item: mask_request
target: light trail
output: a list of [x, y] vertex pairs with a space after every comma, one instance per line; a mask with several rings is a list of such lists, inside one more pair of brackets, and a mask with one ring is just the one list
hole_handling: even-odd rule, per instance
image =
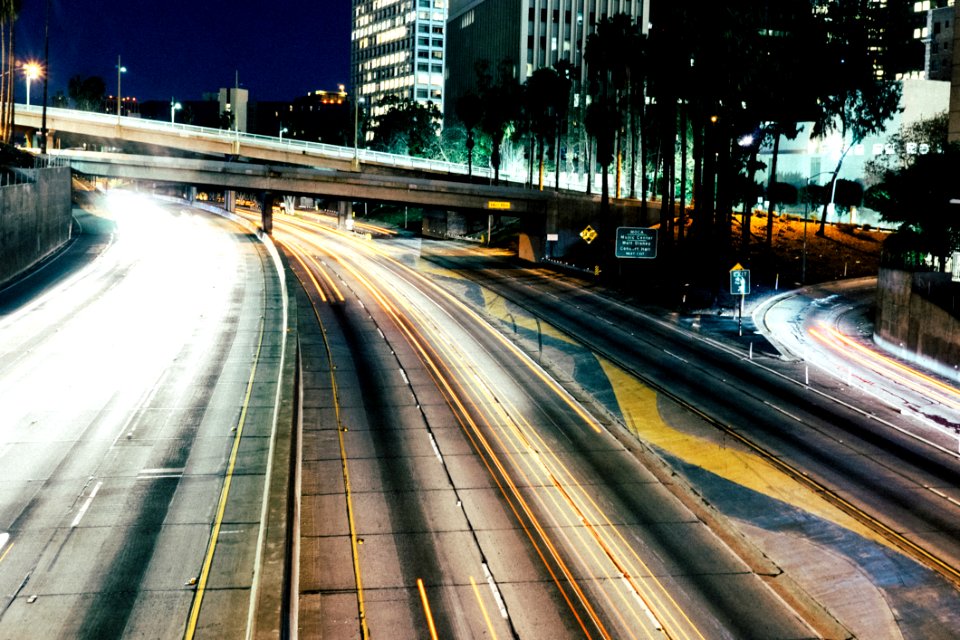
[[[344, 483], [347, 517], [351, 543], [352, 565], [357, 591], [357, 604], [360, 636], [362, 640], [367, 640], [370, 636], [366, 613], [366, 607], [359, 555], [359, 543], [356, 526], [353, 503], [348, 460], [344, 438], [338, 387], [332, 353], [325, 329], [316, 304], [311, 301], [311, 305], [316, 321], [320, 327], [329, 367], [329, 372], [338, 439], [342, 475]], [[303, 259], [304, 254], [319, 269], [319, 263], [298, 245], [296, 248], [281, 242], [282, 246], [297, 259], [307, 274], [322, 302], [328, 301], [319, 283], [311, 270]], [[343, 301], [342, 294], [339, 299]]]
[[844, 357], [853, 360], [863, 366], [921, 394], [930, 399], [945, 405], [955, 410], [960, 410], [960, 390], [862, 345], [834, 328], [822, 327], [822, 331], [816, 328], [809, 328], [809, 333], [821, 344]]
[[438, 640], [437, 632], [430, 606], [429, 602], [422, 579], [418, 578], [417, 581], [417, 585], [425, 615], [427, 621], [431, 639], [434, 640]]
[[[602, 557], [612, 563], [614, 572], [623, 578], [622, 582], [629, 585], [629, 594], [617, 589], [622, 605], [628, 608], [636, 621], [644, 623], [654, 622], [658, 630], [664, 626], [652, 609], [657, 608], [667, 621], [667, 626], [676, 629], [669, 637], [696, 638], [703, 637], [649, 568], [642, 561], [620, 531], [589, 496], [528, 422], [520, 417], [519, 422], [511, 416], [523, 416], [514, 406], [502, 407], [502, 400], [481, 382], [478, 374], [466, 375], [477, 366], [471, 366], [468, 359], [448, 348], [455, 343], [449, 340], [447, 348], [440, 347], [446, 355], [442, 360], [460, 364], [453, 369], [464, 372], [460, 379], [466, 381], [472, 396], [485, 398], [485, 404], [498, 414], [498, 422], [508, 435], [512, 433], [523, 448], [535, 454], [522, 457], [523, 465], [512, 458], [514, 466], [528, 483], [534, 483], [527, 474], [534, 473], [549, 485], [553, 485], [557, 491], [548, 492], [554, 508], [543, 501], [544, 497], [536, 493], [536, 499], [546, 512], [566, 520], [566, 526], [557, 526], [580, 564], [585, 567], [591, 566], [577, 551], [578, 546], [586, 549], [594, 567], [603, 566]], [[342, 257], [334, 256], [340, 265], [347, 269], [358, 279], [405, 333], [419, 344], [418, 350], [425, 353], [420, 332], [413, 327], [405, 330], [401, 317], [420, 316], [422, 325], [430, 324], [429, 320], [408, 303], [397, 300], [405, 309], [405, 313], [399, 312], [373, 284], [352, 267], [346, 265]], [[360, 243], [363, 249], [386, 259], [456, 305], [487, 330], [492, 329], [474, 313], [444, 290], [368, 243]], [[455, 413], [462, 414], [475, 432], [483, 447], [514, 492], [516, 485], [469, 417], [460, 409]], [[572, 584], [576, 584], [556, 554], [556, 545], [547, 538], [544, 530], [529, 512], [525, 502], [519, 494], [514, 493], [543, 540]], [[462, 396], [461, 386], [448, 379], [437, 367], [438, 383], [450, 390], [453, 398]], [[604, 637], [610, 637], [578, 587], [578, 597], [587, 609]], [[620, 615], [619, 609], [609, 598], [607, 592], [601, 591], [603, 596], [626, 629], [632, 628]], [[656, 587], [654, 591], [645, 590], [638, 581], [638, 576], [645, 572]], [[577, 412], [598, 432], [595, 421], [576, 404]], [[510, 451], [492, 425], [483, 420], [496, 440], [500, 440], [504, 450]], [[536, 453], [538, 449], [546, 451], [552, 460], [553, 469]], [[516, 354], [521, 353], [498, 333], [490, 332]], [[525, 357], [520, 358], [546, 382], [543, 372], [533, 368]], [[567, 530], [575, 532], [579, 545], [575, 544], [566, 534]], [[572, 401], [567, 394], [561, 392], [560, 397], [569, 405]], [[538, 448], [531, 445], [531, 436], [540, 443]], [[315, 240], [304, 237], [305, 241], [317, 245]], [[455, 401], [450, 405], [456, 409], [460, 401]], [[556, 390], [556, 382], [547, 387]], [[630, 567], [635, 561], [640, 567]], [[625, 554], [628, 560], [618, 559]], [[346, 235], [334, 232], [342, 238]], [[596, 547], [586, 542], [593, 541]], [[611, 537], [606, 531], [614, 532]]]

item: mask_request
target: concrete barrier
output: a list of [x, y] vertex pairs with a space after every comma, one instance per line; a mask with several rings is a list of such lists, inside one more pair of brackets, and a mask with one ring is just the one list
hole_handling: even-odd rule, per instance
[[69, 167], [20, 170], [20, 174], [27, 180], [21, 183], [0, 187], [0, 285], [16, 278], [59, 249], [70, 240], [72, 220], [71, 211], [71, 176]]

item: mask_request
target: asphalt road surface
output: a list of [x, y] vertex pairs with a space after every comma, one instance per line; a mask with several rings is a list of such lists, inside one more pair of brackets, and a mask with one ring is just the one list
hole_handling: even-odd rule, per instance
[[[213, 216], [118, 195], [91, 214], [78, 214], [82, 232], [64, 255], [0, 297], [0, 638], [240, 637], [246, 624], [275, 391], [276, 363], [261, 346], [279, 331], [277, 277], [259, 242], [235, 224]], [[226, 478], [233, 480], [228, 496], [222, 494]]]
[[275, 217], [275, 238], [285, 246], [317, 316], [299, 313], [304, 375], [304, 414], [299, 592], [301, 637], [518, 638], [806, 638], [814, 633], [746, 563], [734, 553], [570, 393], [550, 378], [536, 362], [482, 319], [464, 297], [438, 285], [440, 277], [407, 248], [331, 231], [310, 220]]

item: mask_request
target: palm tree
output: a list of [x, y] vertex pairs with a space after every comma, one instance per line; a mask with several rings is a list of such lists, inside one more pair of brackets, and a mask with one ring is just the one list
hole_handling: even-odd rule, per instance
[[515, 77], [513, 62], [505, 58], [498, 66], [496, 83], [489, 71], [489, 62], [479, 61], [476, 68], [479, 94], [484, 107], [484, 112], [480, 122], [480, 129], [491, 138], [491, 161], [494, 171], [494, 184], [499, 184], [501, 157], [501, 148], [507, 129], [519, 116], [519, 104], [520, 86]]
[[15, 36], [14, 25], [20, 10], [21, 0], [0, 0], [0, 71], [2, 75], [0, 79], [0, 138], [3, 142], [8, 144], [12, 141], [14, 110], [14, 93], [16, 78], [16, 61], [14, 56]]
[[468, 176], [472, 176], [473, 158], [473, 152], [475, 145], [475, 130], [480, 124], [483, 114], [483, 105], [479, 96], [471, 90], [458, 99], [455, 105], [456, 116], [464, 126], [467, 135], [466, 142], [466, 146], [468, 154]]

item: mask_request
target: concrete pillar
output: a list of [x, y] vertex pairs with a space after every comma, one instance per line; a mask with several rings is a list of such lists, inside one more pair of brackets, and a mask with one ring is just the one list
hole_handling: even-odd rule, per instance
[[344, 230], [353, 230], [353, 213], [352, 202], [348, 201], [338, 201], [338, 229]]
[[190, 185], [187, 190], [187, 198], [189, 203], [192, 204], [196, 201], [197, 193], [197, 187]]
[[272, 233], [272, 211], [274, 200], [274, 194], [270, 192], [263, 192], [261, 196], [261, 206], [262, 230], [268, 235]]
[[447, 211], [446, 233], [448, 237], [461, 237], [466, 235], [470, 232], [468, 217], [462, 213], [455, 211]]
[[236, 190], [226, 190], [224, 194], [224, 206], [225, 210], [232, 213], [236, 211]]

